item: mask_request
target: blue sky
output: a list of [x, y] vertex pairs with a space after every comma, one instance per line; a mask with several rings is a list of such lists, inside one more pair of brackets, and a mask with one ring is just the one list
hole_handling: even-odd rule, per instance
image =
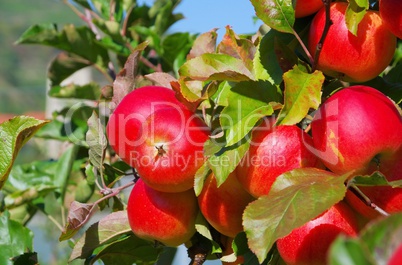
[[[221, 38], [224, 33], [226, 25], [230, 25], [235, 32], [239, 34], [248, 33], [255, 33], [261, 24], [261, 20], [256, 23], [252, 20], [255, 15], [254, 8], [249, 0], [182, 0], [175, 12], [181, 12], [185, 17], [184, 19], [176, 23], [171, 29], [173, 31], [187, 31], [191, 33], [201, 33], [209, 31], [214, 28], [219, 28], [218, 33]], [[154, 0], [139, 0], [138, 3], [146, 3], [151, 6]]]

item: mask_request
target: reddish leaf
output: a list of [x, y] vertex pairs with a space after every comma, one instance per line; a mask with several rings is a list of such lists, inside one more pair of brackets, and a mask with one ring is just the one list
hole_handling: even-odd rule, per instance
[[253, 43], [249, 40], [244, 38], [239, 38], [228, 25], [226, 28], [226, 33], [221, 42], [218, 46], [218, 52], [220, 53], [227, 54], [235, 58], [241, 59], [249, 70], [252, 71], [253, 69], [253, 61], [256, 52], [256, 48]]
[[157, 85], [164, 87], [171, 88], [171, 82], [177, 81], [173, 76], [167, 73], [161, 72], [156, 72], [144, 76], [146, 78], [151, 81]]
[[187, 56], [187, 60], [189, 60], [199, 56], [205, 53], [214, 53], [216, 48], [216, 43], [217, 35], [216, 30], [217, 32], [217, 28], [215, 28], [210, 31], [205, 33], [204, 33], [197, 37], [197, 38], [194, 42], [192, 48]]
[[112, 101], [115, 105], [114, 108], [118, 105], [123, 98], [127, 94], [134, 89], [135, 83], [135, 79], [137, 71], [138, 66], [138, 62], [142, 51], [147, 47], [148, 43], [144, 41], [144, 43], [139, 44], [136, 48], [128, 58], [125, 64], [123, 69], [118, 74], [113, 84], [113, 96]]
[[95, 204], [86, 204], [80, 203], [76, 201], [73, 201], [70, 206], [69, 214], [68, 215], [67, 219], [67, 223], [61, 234], [59, 238], [59, 241], [63, 241], [69, 239], [75, 235], [81, 227], [87, 223], [94, 211]]

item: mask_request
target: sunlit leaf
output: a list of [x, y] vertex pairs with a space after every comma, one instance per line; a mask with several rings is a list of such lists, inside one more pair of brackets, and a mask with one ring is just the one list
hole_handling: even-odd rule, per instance
[[201, 192], [203, 188], [203, 185], [206, 179], [210, 173], [210, 169], [207, 162], [205, 162], [197, 171], [194, 178], [194, 190], [197, 197]]
[[202, 54], [202, 55], [192, 59], [186, 62], [179, 70], [180, 76], [184, 76], [190, 78], [194, 80], [207, 81], [217, 80], [238, 81], [254, 80], [254, 76], [247, 67], [242, 60], [233, 57], [225, 54]]
[[231, 146], [222, 146], [218, 143], [212, 140], [206, 142], [206, 154], [209, 158], [208, 159], [208, 166], [213, 172], [216, 177], [217, 185], [220, 186], [227, 178], [229, 174], [233, 172], [247, 151], [249, 147], [250, 143], [244, 138], [243, 140]]
[[321, 89], [325, 78], [321, 71], [315, 71], [314, 73], [310, 74], [303, 71], [297, 66], [284, 74], [285, 89], [284, 96], [284, 105], [278, 117], [277, 124], [293, 125], [301, 121], [307, 114], [310, 109], [317, 109], [321, 101]]
[[257, 17], [270, 27], [280, 32], [293, 33], [293, 25], [295, 21], [295, 16], [294, 9], [292, 5], [292, 0], [250, 0], [253, 5], [256, 12]]
[[249, 40], [244, 38], [239, 38], [231, 28], [228, 25], [226, 28], [226, 33], [223, 37], [222, 41], [218, 44], [217, 51], [220, 53], [227, 54], [235, 58], [241, 59], [249, 70], [252, 71], [253, 69], [253, 60], [255, 56], [256, 48], [253, 43]]
[[188, 55], [187, 56], [187, 60], [192, 59], [206, 53], [214, 53], [216, 48], [217, 32], [216, 34], [217, 28], [215, 28], [208, 32], [204, 33], [200, 35], [196, 38], [190, 51]]
[[358, 28], [358, 26], [361, 21], [365, 15], [367, 10], [369, 9], [369, 0], [350, 0], [348, 6], [346, 10], [345, 17], [346, 24], [348, 29], [353, 35], [357, 36]]
[[9, 175], [10, 171], [19, 152], [22, 147], [35, 133], [39, 129], [49, 121], [38, 120], [32, 117], [24, 116], [17, 116], [12, 119], [0, 124], [0, 142], [1, 140], [0, 149], [0, 189], [2, 188]]
[[219, 117], [220, 123], [225, 133], [226, 142], [228, 146], [232, 145], [244, 138], [245, 135], [248, 134], [255, 125], [257, 121], [264, 117], [272, 114], [274, 110], [269, 103], [272, 102], [277, 102], [281, 100], [277, 87], [268, 82], [251, 82], [244, 82], [236, 83], [224, 97], [227, 100], [228, 104], [222, 111]]
[[304, 168], [302, 169], [295, 169], [280, 175], [274, 183], [268, 195], [261, 197], [247, 206], [243, 215], [243, 224], [248, 240], [250, 249], [255, 253], [261, 263], [264, 260], [276, 240], [287, 235], [294, 229], [301, 226], [317, 216], [344, 198], [346, 191], [344, 183], [348, 176], [338, 176], [328, 171], [321, 170], [316, 168]]

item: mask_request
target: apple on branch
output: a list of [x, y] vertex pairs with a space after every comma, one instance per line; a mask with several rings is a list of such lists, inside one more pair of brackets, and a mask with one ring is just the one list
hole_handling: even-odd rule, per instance
[[188, 241], [195, 234], [195, 221], [199, 210], [196, 197], [193, 190], [189, 190], [177, 193], [168, 193], [155, 190], [149, 187], [139, 178], [129, 196], [127, 207], [128, 220], [133, 233], [139, 237], [147, 240], [160, 242], [167, 246], [178, 246]]
[[320, 167], [319, 159], [308, 149], [313, 145], [311, 137], [301, 129], [295, 125], [284, 125], [274, 126], [275, 121], [272, 117], [264, 119], [261, 125], [253, 129], [251, 140], [250, 147], [238, 166], [236, 170], [236, 174], [239, 181], [248, 192], [256, 198], [263, 195], [267, 195], [272, 185], [278, 176], [286, 172], [296, 168], [309, 167]]
[[359, 228], [357, 219], [352, 210], [348, 205], [341, 201], [333, 206], [316, 218], [308, 222], [302, 226], [293, 230], [290, 234], [277, 240], [277, 248], [280, 255], [287, 265], [318, 265], [327, 264], [327, 256], [330, 245], [338, 235], [343, 234], [350, 236], [355, 236], [358, 234]]
[[[322, 46], [316, 67], [327, 75], [333, 77], [346, 81], [361, 82], [370, 80], [377, 76], [384, 71], [391, 61], [395, 52], [396, 44], [396, 37], [388, 30], [377, 11], [368, 10], [358, 26], [357, 35], [353, 35], [346, 26], [345, 15], [348, 3], [342, 2], [335, 2], [330, 5], [330, 17], [332, 22]], [[324, 30], [326, 19], [326, 11], [323, 7], [315, 16], [311, 24], [308, 39], [308, 49], [314, 57], [317, 47]]]
[[131, 154], [135, 145], [139, 144], [142, 132], [141, 129], [142, 124], [148, 116], [158, 109], [169, 108], [185, 109], [185, 106], [180, 103], [175, 96], [175, 92], [168, 88], [157, 86], [145, 86], [134, 90], [125, 96], [117, 106], [111, 115], [107, 124], [106, 131], [110, 145], [115, 151], [120, 158], [130, 165], [134, 166]]

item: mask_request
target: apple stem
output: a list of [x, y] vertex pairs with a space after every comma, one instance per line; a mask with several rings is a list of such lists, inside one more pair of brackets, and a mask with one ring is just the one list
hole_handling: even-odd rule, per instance
[[191, 260], [189, 264], [190, 265], [202, 265], [206, 260], [208, 254], [208, 250], [207, 250], [199, 244], [196, 244], [188, 248], [188, 256], [189, 256]]
[[391, 215], [384, 210], [371, 201], [355, 184], [351, 184], [349, 187], [352, 192], [363, 202], [368, 206], [370, 207], [379, 213], [384, 216], [388, 216]]
[[312, 65], [312, 71], [313, 73], [316, 69], [321, 51], [326, 37], [330, 27], [333, 23], [330, 17], [330, 8], [331, 0], [322, 0], [324, 4], [326, 18], [324, 27], [323, 32], [319, 41], [317, 45], [314, 57], [314, 61]]

